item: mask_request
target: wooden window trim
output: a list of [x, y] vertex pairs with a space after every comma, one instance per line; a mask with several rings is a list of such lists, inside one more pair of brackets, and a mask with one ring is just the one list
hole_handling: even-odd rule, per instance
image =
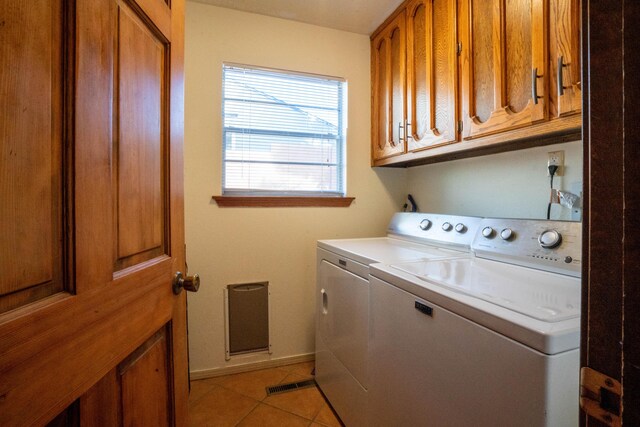
[[294, 197], [272, 196], [213, 196], [212, 199], [216, 202], [219, 207], [349, 207], [355, 199], [355, 197]]

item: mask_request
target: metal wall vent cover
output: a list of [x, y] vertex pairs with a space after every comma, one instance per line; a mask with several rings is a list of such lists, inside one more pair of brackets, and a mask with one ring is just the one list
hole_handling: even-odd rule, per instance
[[278, 394], [299, 389], [307, 388], [316, 386], [314, 379], [307, 380], [289, 383], [266, 387], [266, 391], [268, 396], [275, 394]]

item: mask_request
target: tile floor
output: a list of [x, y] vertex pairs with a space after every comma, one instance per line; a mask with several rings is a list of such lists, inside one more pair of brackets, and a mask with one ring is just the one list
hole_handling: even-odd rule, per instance
[[303, 426], [322, 427], [342, 427], [341, 423], [317, 388], [313, 387], [267, 396], [265, 388], [269, 386], [312, 378], [313, 362], [297, 364], [200, 380], [192, 381], [189, 402], [190, 427], [213, 426], [218, 427], [249, 426], [274, 427]]

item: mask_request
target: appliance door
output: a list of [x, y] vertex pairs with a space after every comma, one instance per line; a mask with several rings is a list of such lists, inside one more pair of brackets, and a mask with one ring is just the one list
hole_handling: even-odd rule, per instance
[[367, 353], [368, 349], [369, 282], [366, 280], [324, 260], [318, 262], [318, 272], [316, 306], [316, 381], [344, 423], [349, 426], [365, 425], [366, 421], [366, 389], [368, 385]]
[[377, 426], [574, 426], [578, 423], [578, 387], [579, 351], [575, 350], [551, 356], [536, 351], [374, 277], [370, 277], [371, 315], [370, 361], [371, 379], [369, 393], [370, 425]]

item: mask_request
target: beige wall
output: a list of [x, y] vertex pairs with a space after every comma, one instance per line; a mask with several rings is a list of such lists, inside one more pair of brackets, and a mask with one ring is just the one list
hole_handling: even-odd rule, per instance
[[[313, 353], [314, 349], [315, 243], [317, 239], [382, 235], [390, 216], [404, 203], [407, 170], [395, 169], [375, 170], [369, 167], [370, 121], [370, 83], [369, 40], [366, 36], [188, 2], [186, 14], [186, 42], [185, 65], [186, 88], [185, 115], [185, 196], [187, 257], [190, 271], [201, 274], [202, 284], [199, 293], [189, 295], [189, 331], [191, 371], [202, 376], [219, 368]], [[350, 208], [219, 208], [210, 197], [221, 192], [221, 71], [223, 61], [345, 77], [348, 83], [347, 194], [357, 198]], [[270, 281], [272, 325], [272, 355], [259, 354], [234, 358], [227, 363], [224, 358], [224, 329], [223, 290], [226, 285], [253, 281]]]
[[[421, 211], [476, 216], [526, 218], [546, 218], [547, 205], [550, 191], [547, 173], [547, 152], [561, 150], [565, 151], [565, 176], [554, 178], [554, 188], [578, 194], [582, 187], [582, 145], [580, 141], [568, 143], [504, 153], [488, 156], [459, 160], [413, 168], [409, 168], [407, 191], [413, 195]], [[553, 204], [551, 214], [552, 219], [571, 219], [571, 209]]]

